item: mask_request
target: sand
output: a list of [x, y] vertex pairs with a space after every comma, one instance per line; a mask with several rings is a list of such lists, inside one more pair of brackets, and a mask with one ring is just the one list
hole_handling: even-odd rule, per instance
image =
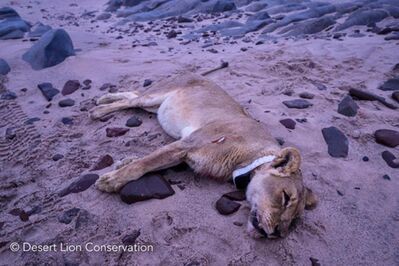
[[[381, 158], [381, 153], [388, 149], [398, 157], [399, 148], [388, 148], [376, 143], [373, 137], [374, 131], [381, 128], [398, 129], [399, 113], [375, 102], [357, 102], [360, 108], [356, 117], [346, 117], [337, 113], [337, 105], [350, 88], [364, 89], [387, 98], [389, 94], [376, 89], [382, 82], [396, 74], [392, 69], [399, 62], [398, 41], [385, 41], [383, 37], [370, 34], [360, 38], [281, 40], [260, 45], [238, 41], [234, 44], [224, 43], [214, 46], [218, 53], [208, 52], [195, 43], [180, 46], [178, 40], [142, 34], [115, 40], [119, 33], [105, 33], [109, 27], [119, 20], [113, 16], [109, 21], [91, 22], [80, 17], [84, 10], [103, 10], [105, 1], [5, 1], [1, 4], [12, 6], [24, 19], [66, 29], [78, 51], [76, 55], [53, 67], [35, 71], [20, 57], [33, 44], [29, 41], [14, 40], [0, 41], [0, 56], [12, 66], [5, 86], [19, 97], [12, 101], [0, 101], [0, 244], [0, 265], [33, 265], [46, 263], [52, 265], [311, 265], [311, 257], [323, 265], [399, 265], [399, 221], [398, 170], [389, 167]], [[109, 154], [117, 161], [129, 156], [142, 156], [174, 140], [163, 132], [154, 115], [141, 110], [127, 110], [116, 113], [107, 122], [91, 121], [81, 107], [93, 107], [93, 99], [106, 93], [98, 89], [105, 83], [112, 83], [121, 91], [146, 91], [142, 84], [146, 78], [157, 82], [166, 77], [186, 72], [199, 73], [219, 65], [222, 60], [229, 62], [229, 67], [211, 74], [209, 78], [221, 86], [255, 118], [266, 124], [272, 135], [285, 139], [284, 146], [296, 146], [302, 153], [304, 182], [318, 195], [320, 202], [315, 210], [307, 211], [286, 239], [270, 240], [250, 238], [245, 231], [249, 210], [244, 204], [235, 215], [221, 216], [213, 206], [223, 193], [235, 190], [233, 185], [220, 183], [195, 175], [189, 170], [181, 172], [167, 171], [165, 177], [181, 180], [184, 190], [173, 184], [175, 195], [162, 200], [151, 200], [129, 205], [122, 202], [118, 195], [103, 193], [91, 187], [85, 191], [60, 198], [56, 193], [80, 176], [87, 173], [101, 156]], [[139, 229], [138, 243], [153, 245], [153, 252], [91, 252], [87, 251], [11, 252], [10, 243], [86, 245], [86, 243], [120, 245], [124, 236], [130, 234]], [[68, 96], [56, 95], [50, 107], [36, 85], [48, 81], [61, 90], [66, 81], [92, 79], [91, 89], [78, 91]], [[331, 158], [320, 130], [330, 126], [338, 127], [349, 139], [349, 153], [347, 158]], [[109, 138], [105, 136], [105, 127], [124, 127], [126, 120], [134, 114], [144, 122], [121, 137]], [[302, 110], [286, 108], [281, 101], [299, 98], [298, 94], [305, 91], [315, 94], [312, 107]], [[69, 224], [60, 223], [57, 218], [70, 208], [86, 210]], [[297, 124], [295, 130], [288, 130], [278, 121], [285, 118], [299, 119], [306, 118], [306, 122]], [[10, 144], [4, 137], [6, 127], [17, 127], [19, 140]], [[28, 211], [36, 208], [37, 212], [24, 221], [9, 212], [18, 208]], [[158, 46], [132, 47], [132, 39], [137, 39], [142, 43], [156, 39]], [[70, 25], [58, 17], [71, 12], [80, 26]], [[70, 97], [77, 102], [73, 107], [60, 108], [57, 101]], [[73, 126], [63, 125], [62, 117], [73, 117]], [[41, 120], [27, 126], [23, 121], [37, 116]], [[326, 85], [327, 90], [318, 90], [314, 82]], [[63, 158], [56, 162], [51, 159], [56, 154], [63, 154]], [[112, 170], [112, 166], [95, 173], [99, 174]], [[391, 180], [384, 180], [382, 175], [389, 175]], [[286, 91], [292, 91], [292, 96], [285, 95]], [[241, 47], [250, 47], [244, 53]], [[370, 160], [362, 161], [364, 155]]]

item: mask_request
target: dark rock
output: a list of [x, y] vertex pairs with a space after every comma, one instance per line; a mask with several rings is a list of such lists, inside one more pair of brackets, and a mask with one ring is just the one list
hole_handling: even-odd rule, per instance
[[105, 168], [111, 166], [114, 162], [113, 158], [109, 155], [107, 154], [99, 159], [91, 170], [92, 171], [100, 170]]
[[23, 38], [25, 33], [29, 31], [31, 26], [29, 23], [20, 18], [20, 16], [12, 9], [7, 7], [5, 8], [1, 8], [0, 11], [0, 17], [4, 18], [0, 18], [0, 40], [15, 39]]
[[300, 123], [304, 123], [308, 121], [307, 120], [306, 118], [296, 118], [295, 120]]
[[180, 16], [177, 18], [177, 22], [180, 23], [189, 23], [193, 22], [193, 20], [189, 18], [181, 16]]
[[69, 36], [65, 30], [61, 29], [47, 31], [23, 56], [23, 59], [30, 64], [33, 69], [38, 70], [56, 65], [64, 61], [66, 58], [75, 54], [71, 38]]
[[59, 90], [53, 87], [54, 86], [50, 83], [46, 82], [47, 83], [42, 83], [38, 85], [39, 90], [40, 90], [45, 98], [49, 101], [51, 101], [55, 95], [57, 95], [59, 92]]
[[399, 91], [396, 91], [392, 93], [391, 97], [399, 103]]
[[231, 214], [235, 212], [240, 208], [241, 204], [237, 203], [238, 202], [233, 201], [228, 198], [224, 196], [223, 196], [217, 201], [215, 206], [218, 212], [223, 215], [227, 215]]
[[388, 165], [389, 166], [393, 168], [399, 168], [399, 159], [396, 158], [394, 154], [389, 151], [385, 151], [382, 153], [382, 157], [384, 160]]
[[351, 89], [350, 88], [349, 93], [353, 98], [360, 100], [374, 101], [374, 100], [379, 102], [391, 109], [397, 109], [397, 107], [393, 104], [386, 101], [383, 97], [367, 92], [357, 89]]
[[311, 93], [307, 92], [303, 92], [299, 94], [299, 98], [300, 97], [304, 99], [313, 99], [315, 95]]
[[127, 120], [126, 125], [128, 127], [137, 127], [141, 125], [142, 123], [141, 119], [140, 119], [135, 116], [133, 116]]
[[90, 86], [92, 82], [93, 81], [89, 79], [85, 79], [83, 82], [84, 85], [86, 86]]
[[78, 193], [87, 190], [90, 186], [94, 184], [99, 177], [97, 174], [86, 174], [74, 181], [67, 187], [60, 191], [58, 194], [61, 198], [71, 193]]
[[16, 93], [10, 91], [6, 91], [0, 94], [0, 99], [3, 100], [13, 100], [17, 98], [17, 97]]
[[282, 146], [284, 145], [285, 141], [284, 139], [280, 137], [277, 137], [275, 138], [279, 145]]
[[58, 220], [60, 223], [69, 224], [71, 223], [73, 219], [77, 216], [80, 210], [79, 208], [73, 208], [64, 212], [60, 215], [58, 216]]
[[365, 162], [369, 161], [369, 158], [366, 156], [365, 156], [361, 159]]
[[393, 148], [399, 145], [399, 132], [394, 130], [386, 129], [380, 129], [375, 132], [374, 135], [375, 138], [377, 143]]
[[306, 100], [302, 99], [296, 99], [294, 100], [283, 101], [283, 104], [287, 106], [289, 108], [304, 109], [314, 105]]
[[326, 17], [310, 19], [308, 20], [301, 21], [297, 23], [290, 25], [278, 33], [280, 34], [284, 34], [282, 35], [286, 37], [291, 36], [303, 36], [309, 34], [314, 34], [320, 32], [333, 25], [337, 22], [335, 20], [332, 16], [326, 16]]
[[322, 90], [327, 90], [327, 89], [326, 85], [323, 84], [318, 82], [314, 82], [313, 85], [319, 90], [324, 91]]
[[4, 59], [0, 58], [0, 75], [7, 75], [10, 71], [11, 70], [9, 65], [8, 64]]
[[117, 86], [109, 83], [106, 83], [102, 85], [99, 89], [99, 90], [103, 91], [108, 89], [110, 88], [114, 88]]
[[60, 107], [69, 107], [74, 105], [75, 103], [76, 102], [72, 99], [68, 98], [69, 99], [65, 99], [58, 102], [60, 103], [58, 103]]
[[339, 31], [343, 30], [356, 25], [370, 25], [368, 24], [376, 23], [384, 19], [384, 18], [388, 16], [387, 12], [381, 9], [374, 9], [372, 10], [358, 10], [354, 12], [348, 17], [344, 23], [338, 26], [337, 26], [336, 30]]
[[226, 197], [231, 200], [238, 201], [242, 201], [246, 200], [246, 197], [245, 192], [241, 190], [239, 190], [230, 192], [224, 194], [223, 197]]
[[339, 113], [346, 116], [351, 117], [355, 116], [357, 114], [357, 110], [360, 108], [358, 106], [352, 98], [352, 97], [348, 95], [339, 103], [338, 108], [338, 113]]
[[390, 91], [395, 90], [393, 91], [399, 90], [399, 78], [393, 78], [388, 80], [378, 88], [381, 90], [386, 91]]
[[282, 125], [283, 125], [288, 129], [295, 129], [296, 123], [295, 121], [289, 118], [285, 119], [283, 119], [279, 121]]
[[25, 121], [24, 124], [26, 125], [30, 125], [34, 123], [35, 122], [40, 121], [40, 118], [36, 117], [32, 117], [34, 118], [31, 118]]
[[175, 38], [176, 38], [178, 33], [174, 30], [172, 30], [168, 32], [166, 36], [168, 39]]
[[61, 120], [61, 122], [65, 125], [73, 125], [73, 119], [69, 117], [63, 117]]
[[383, 179], [387, 180], [391, 180], [391, 179], [389, 175], [385, 174], [384, 176], [383, 174]]
[[11, 140], [15, 138], [16, 136], [16, 128], [14, 127], [10, 127], [6, 129], [5, 136], [6, 139]]
[[61, 154], [57, 154], [53, 156], [52, 159], [53, 161], [57, 161], [62, 159], [64, 156]]
[[347, 137], [338, 129], [337, 128], [332, 126], [332, 127], [327, 128], [323, 128], [322, 131], [323, 136], [328, 146], [328, 153], [333, 157], [346, 157], [348, 153], [349, 145]]
[[106, 20], [110, 18], [111, 17], [111, 13], [105, 12], [101, 14], [96, 17], [97, 20]]
[[20, 220], [24, 222], [28, 221], [29, 219], [29, 214], [24, 211], [24, 210], [19, 208], [15, 208], [15, 209], [10, 210], [9, 214], [16, 216], [19, 216]]
[[311, 262], [311, 266], [321, 266], [321, 264], [320, 264], [318, 259], [311, 257], [309, 258]]
[[20, 17], [18, 13], [13, 9], [9, 7], [4, 7], [0, 8], [0, 20], [6, 19], [7, 18], [16, 17]]
[[143, 85], [143, 87], [146, 87], [151, 85], [153, 81], [149, 79], [145, 79]]
[[135, 244], [137, 239], [140, 235], [141, 234], [140, 230], [133, 230], [133, 232], [124, 236], [122, 239], [122, 243], [125, 245], [133, 245]]
[[233, 224], [240, 227], [243, 226], [243, 223], [239, 222], [233, 222]]
[[75, 224], [75, 229], [78, 229], [85, 226], [89, 225], [90, 221], [91, 221], [89, 212], [81, 209], [78, 213]]
[[126, 134], [129, 130], [128, 128], [106, 128], [106, 136], [109, 137], [118, 137]]
[[339, 190], [336, 190], [338, 195], [343, 196], [344, 196], [344, 193]]
[[44, 34], [53, 29], [50, 26], [42, 24], [43, 23], [39, 23], [35, 25], [34, 25], [30, 32], [29, 32], [28, 36], [31, 37], [40, 37]]
[[67, 95], [71, 94], [80, 88], [80, 82], [77, 80], [68, 80], [65, 84], [62, 90], [62, 95]]
[[147, 174], [137, 180], [132, 181], [127, 184], [122, 188], [120, 192], [120, 196], [122, 201], [129, 204], [154, 198], [158, 199], [162, 199], [170, 196], [175, 193], [170, 185], [162, 176], [155, 174]]

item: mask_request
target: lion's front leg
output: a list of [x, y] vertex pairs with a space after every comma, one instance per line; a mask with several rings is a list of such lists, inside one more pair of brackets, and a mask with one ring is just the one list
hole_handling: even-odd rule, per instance
[[126, 184], [131, 181], [139, 179], [140, 177], [149, 172], [168, 168], [176, 165], [182, 162], [185, 158], [187, 149], [181, 141], [176, 141], [176, 142], [169, 144], [140, 159], [134, 160], [135, 159], [118, 169], [107, 173], [101, 176], [96, 182], [96, 186], [99, 190], [107, 192], [117, 192]]

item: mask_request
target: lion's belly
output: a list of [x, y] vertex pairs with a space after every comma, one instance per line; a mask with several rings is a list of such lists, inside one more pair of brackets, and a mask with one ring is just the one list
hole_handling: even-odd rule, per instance
[[165, 99], [159, 108], [157, 114], [159, 123], [166, 133], [174, 138], [178, 139], [183, 138], [189, 135], [198, 128], [194, 124], [194, 120], [190, 116], [188, 110], [184, 110], [184, 101], [183, 103], [175, 93]]

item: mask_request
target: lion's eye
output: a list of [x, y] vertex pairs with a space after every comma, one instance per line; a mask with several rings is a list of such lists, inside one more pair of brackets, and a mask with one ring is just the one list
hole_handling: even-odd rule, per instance
[[283, 190], [282, 202], [282, 206], [287, 207], [289, 203], [290, 199], [290, 196], [284, 191]]

